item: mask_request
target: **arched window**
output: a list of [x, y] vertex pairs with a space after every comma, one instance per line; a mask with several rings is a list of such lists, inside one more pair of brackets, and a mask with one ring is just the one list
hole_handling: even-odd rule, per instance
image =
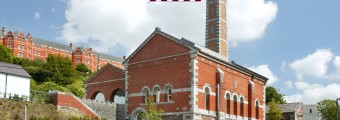
[[125, 104], [125, 94], [123, 90], [121, 89], [116, 89], [112, 92], [111, 97], [111, 102], [113, 102], [117, 104]]
[[166, 98], [167, 102], [168, 102], [172, 101], [172, 87], [171, 86], [167, 86], [165, 89], [166, 95], [167, 93]]
[[95, 92], [92, 97], [92, 99], [99, 101], [105, 101], [105, 97], [104, 94], [98, 91], [99, 92]]
[[209, 109], [210, 107], [210, 91], [208, 87], [206, 87], [205, 90], [205, 109], [207, 110], [211, 110]]
[[161, 88], [157, 87], [155, 89], [154, 87], [155, 100], [155, 102], [160, 102], [160, 89]]
[[244, 98], [242, 96], [240, 99], [240, 116], [243, 117], [244, 117]]
[[255, 102], [256, 110], [256, 119], [259, 119], [259, 102], [257, 101]]
[[144, 88], [142, 92], [143, 96], [143, 99], [144, 103], [147, 103], [149, 95], [149, 90], [146, 88]]
[[228, 92], [226, 95], [226, 108], [227, 114], [230, 114], [230, 108], [231, 102], [230, 104], [231, 98], [231, 96]]
[[232, 107], [234, 107], [233, 111], [235, 116], [237, 116], [237, 96], [235, 94], [233, 97], [234, 106]]

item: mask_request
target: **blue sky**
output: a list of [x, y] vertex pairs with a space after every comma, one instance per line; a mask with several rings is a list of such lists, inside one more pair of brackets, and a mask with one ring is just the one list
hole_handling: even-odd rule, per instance
[[[340, 50], [339, 43], [340, 14], [338, 14], [340, 1], [336, 0], [321, 1], [301, 0], [228, 0], [228, 27], [230, 46], [230, 59], [253, 70], [263, 74], [271, 79], [270, 85], [280, 89], [280, 92], [286, 95], [289, 102], [301, 101], [312, 104], [323, 99], [334, 99], [340, 96]], [[200, 44], [204, 44], [205, 16], [205, 1], [186, 3], [149, 3], [145, 0], [100, 0], [96, 1], [90, 0], [11, 0], [9, 1], [2, 1], [0, 21], [0, 26], [6, 26], [8, 30], [14, 31], [19, 29], [25, 33], [30, 32], [33, 36], [65, 44], [73, 43], [87, 47], [92, 47], [99, 51], [118, 56], [129, 55], [158, 25], [162, 30], [180, 38], [184, 37]]]

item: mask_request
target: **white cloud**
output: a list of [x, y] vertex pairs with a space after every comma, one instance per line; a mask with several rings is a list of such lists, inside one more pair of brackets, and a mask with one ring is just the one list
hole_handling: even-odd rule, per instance
[[255, 66], [247, 68], [262, 75], [268, 78], [269, 79], [267, 83], [267, 85], [273, 84], [274, 83], [278, 80], [277, 76], [275, 76], [273, 72], [270, 70], [269, 66], [265, 64], [266, 65]]
[[311, 76], [321, 78], [328, 76], [326, 74], [327, 72], [328, 64], [332, 59], [334, 55], [333, 54], [330, 49], [320, 49], [315, 51], [314, 53], [310, 54], [304, 58], [296, 60], [290, 64], [290, 66], [295, 72], [297, 76], [298, 80], [302, 80], [304, 76]]
[[284, 82], [284, 85], [288, 88], [293, 88], [293, 84], [292, 81], [288, 80]]
[[315, 88], [320, 87], [323, 85], [317, 84], [310, 84], [306, 82], [302, 81], [299, 81], [295, 82], [295, 87], [300, 90], [312, 89]]
[[[312, 85], [305, 88], [302, 92], [302, 94], [298, 94], [287, 96], [286, 97], [286, 101], [289, 102], [304, 102], [304, 104], [315, 104], [320, 101], [326, 99], [334, 99], [340, 96], [340, 92], [335, 92], [340, 90], [340, 85], [338, 84], [330, 84], [325, 86], [312, 84], [314, 85]], [[309, 83], [307, 83], [305, 84], [309, 85]]]
[[278, 10], [278, 8], [277, 4], [271, 1], [259, 0], [229, 0], [228, 3], [229, 7], [228, 18], [229, 25], [230, 25], [228, 30], [229, 36], [233, 43], [252, 41], [262, 37], [269, 23], [270, 23], [276, 18], [276, 14]]
[[[165, 31], [177, 37], [184, 37], [200, 44], [204, 45], [205, 33], [205, 1], [199, 2], [186, 2], [174, 3], [170, 2], [162, 3], [148, 3], [148, 0], [101, 0], [100, 2], [91, 0], [68, 0], [65, 14], [66, 21], [61, 32], [61, 38], [69, 42], [91, 42], [96, 44], [90, 44], [98, 50], [104, 52], [113, 52], [109, 50], [119, 45], [123, 45], [132, 51], [151, 34], [155, 27], [160, 27]], [[261, 37], [269, 23], [274, 20], [277, 12], [277, 5], [273, 2], [265, 2], [265, 0], [232, 0], [228, 2], [228, 11], [229, 37], [231, 42], [235, 44], [241, 42], [252, 41]]]
[[340, 56], [336, 56], [335, 58], [334, 56], [334, 61], [333, 62], [336, 69], [336, 74], [339, 75], [340, 75]]
[[39, 12], [35, 12], [34, 14], [34, 18], [35, 20], [39, 20], [40, 18], [40, 13]]
[[295, 95], [284, 96], [285, 101], [288, 103], [297, 102], [301, 102], [303, 99], [303, 95], [299, 94], [295, 94]]

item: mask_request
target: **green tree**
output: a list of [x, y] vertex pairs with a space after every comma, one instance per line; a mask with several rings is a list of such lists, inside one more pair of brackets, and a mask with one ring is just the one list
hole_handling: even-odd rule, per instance
[[335, 120], [336, 118], [336, 100], [332, 100], [326, 99], [327, 100], [323, 100], [317, 103], [317, 109], [319, 112], [320, 113], [321, 113], [323, 120]]
[[64, 86], [70, 84], [71, 84], [74, 82], [73, 79], [69, 79], [75, 76], [76, 72], [75, 68], [72, 62], [68, 57], [66, 58], [64, 58], [59, 55], [49, 55], [47, 58], [47, 62], [44, 68], [52, 73], [51, 80], [59, 85], [63, 85]]
[[86, 73], [87, 72], [91, 73], [89, 72], [91, 72], [85, 64], [81, 63], [76, 65], [76, 70], [82, 72]]
[[0, 45], [0, 61], [2, 62], [13, 63], [14, 56], [13, 55], [10, 49], [2, 45]]
[[283, 118], [281, 109], [277, 107], [277, 104], [274, 98], [268, 105], [269, 107], [268, 113], [266, 115], [266, 119], [269, 120], [281, 120]]
[[281, 104], [285, 103], [287, 102], [283, 99], [283, 95], [279, 93], [277, 89], [271, 86], [267, 86], [269, 87], [266, 87], [266, 104], [267, 104], [273, 100], [277, 101], [276, 102], [276, 103]]
[[53, 74], [49, 71], [43, 68], [31, 66], [29, 66], [24, 68], [32, 77], [32, 79], [33, 79], [37, 82], [39, 83], [46, 82], [51, 79], [49, 79], [52, 75]]
[[145, 120], [162, 120], [161, 116], [159, 115], [164, 111], [160, 109], [157, 109], [156, 105], [154, 103], [154, 99], [152, 95], [151, 94], [148, 98], [146, 105], [146, 107], [145, 108], [147, 113], [144, 113], [143, 111], [142, 115], [142, 119]]

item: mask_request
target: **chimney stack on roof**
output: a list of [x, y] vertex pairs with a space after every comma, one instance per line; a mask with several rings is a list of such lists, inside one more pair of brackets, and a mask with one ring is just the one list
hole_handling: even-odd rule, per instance
[[2, 28], [2, 32], [6, 32], [6, 27], [3, 26]]

